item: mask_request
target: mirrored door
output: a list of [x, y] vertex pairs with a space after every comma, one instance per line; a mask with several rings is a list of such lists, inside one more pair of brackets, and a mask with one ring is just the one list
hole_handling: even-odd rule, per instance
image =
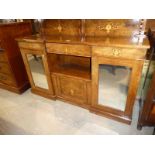
[[135, 60], [114, 58], [98, 56], [93, 56], [92, 59], [92, 105], [91, 110], [102, 115], [130, 124], [132, 116], [133, 108], [135, 101], [141, 75], [143, 64], [143, 60]]
[[125, 110], [127, 98], [129, 86], [129, 83], [131, 75], [131, 68], [123, 66], [108, 65], [104, 64], [99, 64], [99, 68], [98, 72], [99, 76], [98, 87], [98, 103], [99, 105], [108, 107], [116, 109], [123, 111]]
[[27, 59], [31, 73], [32, 77], [35, 87], [43, 88], [45, 89], [49, 89], [47, 79], [45, 72], [45, 68], [44, 67], [42, 55], [30, 54], [26, 54]]

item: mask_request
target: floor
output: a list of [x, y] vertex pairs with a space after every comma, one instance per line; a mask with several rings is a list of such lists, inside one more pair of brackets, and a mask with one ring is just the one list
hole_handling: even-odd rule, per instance
[[27, 91], [21, 95], [16, 94], [2, 89], [0, 89], [0, 134], [59, 134], [67, 134], [76, 135], [87, 134], [96, 135], [100, 134], [109, 135], [120, 135], [124, 134], [131, 135], [136, 134], [141, 135], [145, 134], [148, 135], [153, 133], [153, 127], [145, 127], [140, 131], [136, 129], [138, 113], [138, 102], [136, 102], [134, 109], [133, 120], [131, 125], [128, 125], [111, 120], [97, 115], [89, 112], [89, 111], [79, 107], [66, 103], [59, 101], [54, 101], [32, 94], [30, 90]]

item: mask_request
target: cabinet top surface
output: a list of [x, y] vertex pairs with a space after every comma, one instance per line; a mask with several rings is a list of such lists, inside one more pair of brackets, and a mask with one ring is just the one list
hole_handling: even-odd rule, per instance
[[146, 49], [150, 47], [149, 42], [147, 38], [147, 37], [142, 36], [126, 37], [94, 37], [90, 36], [82, 38], [81, 36], [66, 36], [68, 35], [62, 36], [57, 36], [59, 35], [53, 36], [47, 36], [42, 37], [39, 35], [31, 35], [33, 36], [28, 36], [23, 38], [19, 38], [17, 39], [20, 43], [20, 41], [25, 42], [34, 42], [43, 43], [45, 39], [46, 43], [54, 43], [77, 44], [81, 44], [93, 46], [116, 46], [120, 47], [135, 48], [141, 48]]

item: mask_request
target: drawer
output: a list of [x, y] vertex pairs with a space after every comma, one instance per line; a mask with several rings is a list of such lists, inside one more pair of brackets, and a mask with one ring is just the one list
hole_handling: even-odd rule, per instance
[[10, 85], [15, 85], [15, 82], [13, 78], [12, 77], [12, 76], [1, 73], [0, 74], [0, 82]]
[[72, 102], [78, 103], [81, 104], [86, 104], [88, 103], [87, 88], [87, 82], [83, 80], [75, 78], [62, 75], [54, 74], [55, 75], [51, 78], [54, 78], [54, 76], [56, 80], [53, 80], [56, 91], [56, 95], [60, 98], [71, 101]]
[[89, 46], [85, 45], [76, 45], [60, 44], [52, 43], [48, 43], [46, 44], [47, 50], [47, 52], [51, 53], [62, 54], [75, 55], [79, 56], [83, 56], [90, 57], [91, 55], [91, 50]]
[[142, 49], [133, 49], [125, 48], [105, 47], [94, 47], [96, 46], [92, 47], [92, 55], [95, 56], [105, 56], [119, 58], [134, 59], [144, 59], [146, 54], [146, 50]]
[[4, 52], [0, 52], [0, 62], [7, 62], [7, 60], [6, 56]]
[[9, 65], [5, 62], [0, 62], [0, 73], [10, 74], [11, 72]]
[[42, 43], [36, 43], [30, 42], [32, 43], [28, 42], [18, 42], [19, 47], [24, 49], [37, 50], [41, 51], [44, 50], [44, 47]]

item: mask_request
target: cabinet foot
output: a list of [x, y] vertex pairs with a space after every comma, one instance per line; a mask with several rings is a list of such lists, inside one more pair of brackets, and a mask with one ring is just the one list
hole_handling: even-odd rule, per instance
[[155, 128], [154, 126], [153, 135], [155, 135]]
[[142, 129], [142, 125], [138, 124], [137, 127], [138, 130], [141, 130]]

